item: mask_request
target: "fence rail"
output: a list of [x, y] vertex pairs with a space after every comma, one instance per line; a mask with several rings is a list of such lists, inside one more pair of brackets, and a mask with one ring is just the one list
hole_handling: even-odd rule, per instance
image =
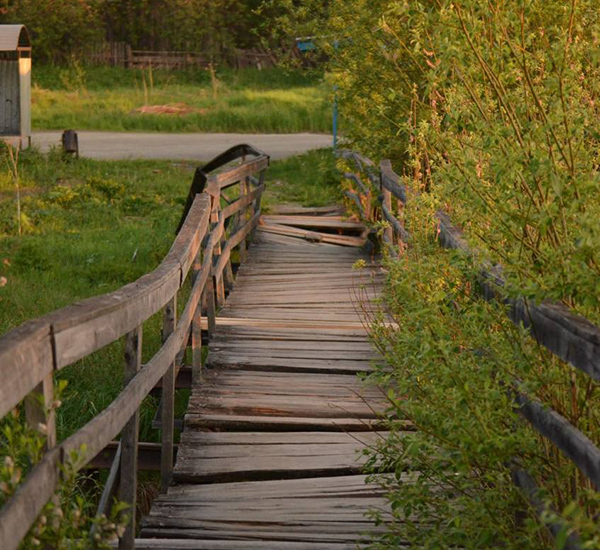
[[[535, 304], [523, 299], [509, 297], [504, 289], [505, 285], [501, 266], [482, 265], [479, 269], [479, 280], [483, 295], [489, 301], [496, 300], [507, 305], [510, 318], [515, 324], [524, 326], [536, 341], [558, 357], [596, 380], [600, 380], [600, 329], [588, 320], [575, 314], [562, 304], [546, 302]], [[396, 199], [396, 211], [400, 212], [409, 199], [406, 188], [401, 179], [393, 170], [389, 160], [382, 160], [377, 171], [373, 162], [354, 152], [343, 151], [342, 156], [355, 164], [358, 173], [346, 174], [347, 180], [355, 184], [358, 189], [346, 189], [346, 195], [358, 206], [359, 213], [368, 221], [382, 220], [388, 223], [383, 232], [383, 240], [393, 251], [397, 245], [410, 246], [410, 235], [394, 211], [392, 202]], [[577, 428], [556, 411], [519, 391], [519, 385], [515, 381], [514, 388], [510, 389], [519, 413], [535, 431], [547, 439], [569, 459], [591, 483], [595, 490], [600, 490], [600, 448]], [[436, 215], [438, 226], [438, 240], [441, 246], [457, 250], [471, 258], [477, 254], [468, 245], [461, 230], [454, 225], [446, 212], [438, 211]], [[526, 471], [519, 467], [513, 471], [513, 479], [530, 501], [532, 507], [541, 513], [539, 491], [536, 482]], [[572, 535], [568, 538], [565, 548], [574, 550], [579, 548], [577, 537]], [[367, 189], [362, 179], [362, 174], [366, 175], [373, 185], [373, 189]], [[368, 209], [373, 191], [378, 191], [377, 203]], [[549, 525], [550, 532], [556, 535], [560, 530], [560, 526]]]
[[[206, 69], [215, 63], [214, 57], [201, 52], [191, 51], [145, 50], [134, 49], [126, 42], [106, 42], [89, 46], [83, 53], [84, 62], [91, 65], [104, 66], [113, 66], [134, 69], [152, 69], [175, 70]], [[222, 63], [238, 68], [256, 68], [261, 69], [275, 67], [278, 62], [276, 55], [272, 52], [260, 47], [249, 49], [237, 49], [230, 54], [217, 57], [216, 63]]]
[[[74, 452], [80, 455], [76, 468], [80, 468], [93, 459], [121, 433], [121, 438], [100, 506], [102, 512], [113, 493], [131, 506], [129, 525], [120, 542], [119, 548], [134, 548], [135, 505], [138, 453], [139, 407], [146, 396], [160, 383], [162, 390], [161, 490], [165, 492], [171, 478], [173, 462], [175, 380], [187, 347], [192, 349], [192, 377], [197, 378], [201, 372], [202, 316], [206, 315], [210, 331], [215, 325], [216, 307], [224, 301], [226, 285], [233, 283], [231, 252], [237, 247], [245, 258], [246, 240], [258, 223], [261, 196], [264, 189], [264, 173], [269, 164], [268, 156], [247, 145], [240, 145], [229, 150], [196, 173], [178, 234], [168, 254], [154, 271], [113, 293], [89, 299], [18, 327], [0, 338], [0, 419], [25, 399], [27, 421], [35, 429], [41, 422], [47, 426], [46, 454], [0, 511], [0, 549], [15, 550], [57, 488], [61, 465], [67, 463]], [[53, 376], [59, 370], [123, 337], [125, 341], [124, 365], [125, 387], [111, 404], [82, 428], [62, 442], [57, 442], [53, 409]], [[143, 322], [163, 310], [163, 345], [147, 364], [142, 365]], [[177, 319], [177, 299], [189, 276], [192, 288], [181, 317]], [[239, 185], [239, 197], [229, 200], [223, 191]]]

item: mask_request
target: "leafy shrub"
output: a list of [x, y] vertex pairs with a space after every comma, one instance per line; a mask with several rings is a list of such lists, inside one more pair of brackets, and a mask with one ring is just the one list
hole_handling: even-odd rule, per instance
[[[36, 522], [20, 545], [21, 550], [49, 547], [58, 550], [86, 550], [91, 547], [100, 548], [110, 548], [110, 541], [117, 535], [122, 533], [127, 520], [124, 511], [127, 507], [122, 503], [116, 503], [112, 508], [110, 519], [103, 515], [95, 517], [94, 503], [81, 491], [82, 476], [77, 473], [77, 464], [81, 462], [84, 450], [73, 453], [62, 467], [59, 486], [54, 498], [46, 505]], [[25, 479], [27, 474], [43, 457], [45, 445], [44, 426], [33, 428], [26, 425], [19, 410], [15, 409], [0, 422], [0, 506], [7, 502]], [[57, 386], [56, 395], [60, 396], [66, 387], [64, 380]], [[58, 397], [50, 407], [57, 409], [61, 403]]]
[[91, 177], [87, 179], [87, 184], [93, 191], [97, 191], [101, 193], [110, 201], [118, 197], [122, 197], [125, 193], [125, 186], [121, 183], [111, 179], [96, 177]]
[[[507, 292], [537, 303], [546, 299], [562, 302], [596, 322], [600, 320], [600, 237], [597, 221], [600, 217], [598, 102], [600, 87], [600, 22], [596, 1], [540, 2], [459, 0], [443, 1], [347, 0], [314, 7], [326, 16], [312, 31], [322, 35], [322, 46], [331, 56], [332, 81], [338, 86], [342, 116], [351, 145], [376, 159], [392, 157], [410, 190], [409, 207], [397, 210], [413, 239], [399, 261], [391, 261], [387, 303], [400, 328], [393, 333], [374, 323], [374, 337], [395, 369], [391, 375], [382, 372], [374, 379], [390, 390], [390, 437], [373, 457], [373, 467], [379, 459], [396, 473], [389, 485], [395, 520], [381, 546], [388, 549], [406, 541], [426, 548], [467, 547], [541, 548], [553, 544], [542, 527], [551, 518], [564, 526], [555, 544], [563, 548], [568, 534], [577, 531], [584, 548], [600, 548], [598, 497], [586, 479], [558, 451], [518, 422], [506, 390], [517, 380], [534, 396], [555, 409], [594, 441], [600, 443], [598, 383], [540, 349], [527, 335], [507, 324], [500, 304], [489, 306], [476, 298], [473, 269], [435, 246], [435, 208], [447, 209], [479, 253], [479, 261], [503, 265]], [[542, 497], [548, 510], [540, 520], [534, 512], [514, 517], [512, 510], [525, 511], [529, 506], [509, 481], [513, 462], [526, 466], [545, 490]], [[394, 417], [413, 419], [418, 431], [406, 435]], [[422, 472], [417, 477], [404, 481], [405, 471]], [[304, 14], [290, 10], [288, 24]], [[424, 519], [420, 524], [411, 519], [414, 514]]]

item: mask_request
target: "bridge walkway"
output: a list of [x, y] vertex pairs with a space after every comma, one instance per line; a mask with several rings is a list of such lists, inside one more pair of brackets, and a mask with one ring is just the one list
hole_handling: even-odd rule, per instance
[[[378, 529], [366, 514], [370, 509], [385, 509], [386, 503], [380, 487], [366, 484], [362, 468], [365, 447], [374, 444], [381, 435], [376, 431], [378, 414], [386, 405], [380, 390], [364, 387], [356, 373], [368, 372], [377, 358], [364, 327], [365, 315], [374, 309], [383, 277], [378, 265], [357, 245], [359, 238], [333, 235], [316, 243], [299, 237], [307, 229], [335, 223], [332, 214], [321, 216], [282, 217], [264, 219], [217, 321], [217, 328], [211, 339], [203, 380], [193, 388], [175, 467], [172, 487], [155, 501], [150, 514], [145, 520], [136, 547], [168, 550], [186, 548], [232, 550], [252, 549], [305, 550], [350, 550]], [[358, 260], [365, 266], [355, 270]]]

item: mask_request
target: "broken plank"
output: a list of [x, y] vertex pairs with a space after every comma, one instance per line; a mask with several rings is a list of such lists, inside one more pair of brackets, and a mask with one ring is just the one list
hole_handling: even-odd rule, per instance
[[197, 483], [264, 480], [336, 475], [346, 475], [360, 473], [366, 460], [365, 450], [370, 448], [387, 435], [372, 432], [350, 433], [310, 432], [306, 433], [290, 432], [285, 433], [261, 432], [224, 433], [186, 432], [181, 440], [183, 444], [174, 474], [176, 480], [180, 483]]

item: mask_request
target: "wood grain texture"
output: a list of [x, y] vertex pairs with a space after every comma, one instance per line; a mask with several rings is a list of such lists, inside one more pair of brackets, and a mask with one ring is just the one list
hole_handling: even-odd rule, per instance
[[246, 540], [199, 540], [195, 539], [191, 540], [183, 539], [137, 539], [135, 548], [139, 550], [356, 550], [356, 545], [352, 543], [303, 542], [285, 541], [276, 540], [272, 541], [262, 540], [258, 541]]
[[47, 376], [52, 374], [54, 369], [54, 362], [51, 329], [51, 324], [44, 319], [26, 323], [8, 332], [0, 338], [0, 378], [2, 382], [0, 386], [0, 418], [5, 415], [23, 400], [25, 396], [36, 388]]
[[177, 483], [202, 483], [246, 480], [302, 478], [349, 474], [360, 474], [366, 458], [361, 451], [376, 444], [378, 439], [387, 435], [370, 432], [345, 433], [311, 432], [266, 433], [262, 432], [218, 433], [186, 432], [183, 437], [174, 478]]
[[[266, 217], [269, 223], [280, 221], [284, 231], [272, 233], [259, 224], [257, 237], [248, 250], [248, 261], [239, 269], [236, 281], [214, 325], [202, 379], [193, 384], [174, 473], [174, 485], [154, 503], [150, 516], [143, 523], [142, 536], [161, 540], [156, 547], [183, 544], [187, 538], [202, 549], [207, 541], [243, 548], [318, 548], [333, 550], [368, 539], [368, 532], [379, 529], [364, 515], [371, 507], [388, 509], [384, 493], [376, 486], [366, 484], [362, 473], [363, 451], [385, 437], [376, 431], [385, 428], [382, 414], [389, 406], [380, 389], [362, 384], [355, 372], [369, 370], [381, 359], [371, 346], [364, 323], [366, 311], [375, 312], [383, 278], [376, 262], [357, 247], [349, 248], [346, 235], [330, 235], [332, 243], [306, 241], [306, 226], [338, 231], [361, 231], [359, 224], [323, 216], [337, 210], [326, 209], [321, 220], [303, 214]], [[352, 269], [359, 259], [369, 266], [364, 270]]]
[[[115, 461], [120, 460], [119, 500], [128, 504], [129, 508], [126, 512], [130, 519], [119, 541], [119, 550], [132, 550], [134, 547], [137, 504], [137, 477], [138, 455], [138, 444], [140, 415], [139, 408], [125, 426]], [[124, 380], [126, 384], [133, 380], [141, 368], [142, 362], [143, 336], [143, 325], [126, 335], [125, 344], [125, 363]], [[104, 512], [109, 518], [108, 510]]]
[[387, 190], [396, 198], [405, 203], [407, 199], [406, 190], [405, 186], [401, 182], [401, 178], [394, 172], [390, 160], [382, 160], [380, 166], [381, 186]]
[[369, 533], [378, 530], [364, 515], [368, 509], [387, 509], [384, 492], [376, 487], [367, 485], [363, 475], [354, 475], [291, 480], [263, 481], [219, 484], [213, 485], [183, 485], [172, 488], [169, 494], [155, 501], [150, 516], [145, 519], [142, 531], [144, 537], [163, 537], [166, 533], [175, 538], [189, 538], [225, 540], [230, 539], [352, 543], [367, 540]]
[[519, 406], [518, 411], [532, 425], [534, 429], [547, 438], [569, 458], [591, 482], [596, 490], [600, 490], [600, 450], [591, 440], [575, 427], [565, 418], [552, 409], [543, 405], [539, 402], [531, 399], [522, 394], [517, 394], [515, 398]]

